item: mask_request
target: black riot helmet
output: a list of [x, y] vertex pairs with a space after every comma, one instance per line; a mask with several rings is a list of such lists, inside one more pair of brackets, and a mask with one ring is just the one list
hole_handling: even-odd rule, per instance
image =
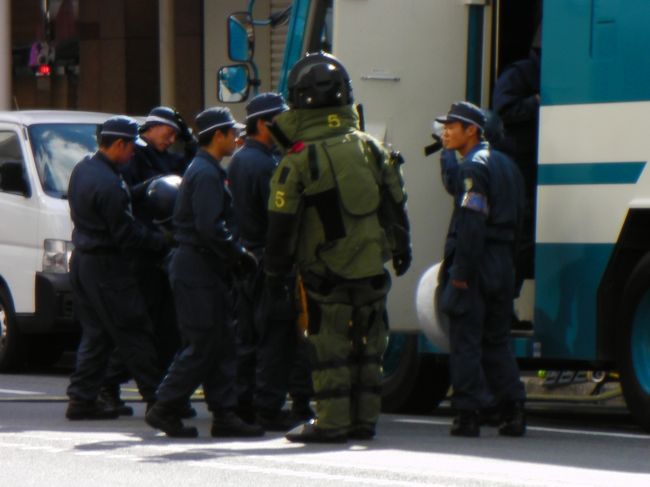
[[173, 212], [182, 179], [179, 175], [167, 175], [157, 177], [151, 180], [147, 187], [146, 194], [146, 203], [153, 217], [154, 224], [164, 224], [170, 222], [173, 215]]
[[334, 56], [320, 51], [319, 53], [309, 53], [297, 62], [291, 70], [288, 79], [288, 100], [292, 108], [315, 108], [341, 106], [353, 103], [352, 89], [349, 75], [341, 63]]

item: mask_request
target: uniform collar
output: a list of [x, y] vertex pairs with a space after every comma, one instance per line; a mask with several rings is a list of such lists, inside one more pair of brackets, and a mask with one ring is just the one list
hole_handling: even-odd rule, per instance
[[214, 157], [209, 153], [203, 149], [199, 149], [197, 153], [196, 157], [200, 157], [204, 159], [208, 162], [216, 166], [219, 170], [223, 171], [223, 168], [221, 167], [220, 160], [219, 160]]
[[314, 109], [291, 109], [282, 113], [275, 118], [275, 122], [289, 140], [296, 142], [300, 140], [312, 140], [334, 136], [351, 132], [359, 129], [359, 118], [354, 104], [345, 106]]
[[250, 138], [246, 138], [244, 143], [244, 147], [253, 149], [257, 149], [269, 155], [273, 155], [273, 149], [265, 144], [254, 139]]
[[97, 160], [101, 162], [107, 166], [114, 172], [118, 175], [120, 173], [118, 167], [118, 165], [111, 160], [100, 150], [98, 150], [95, 155], [97, 159]]
[[467, 154], [463, 157], [463, 162], [472, 160], [472, 159], [477, 152], [484, 150], [488, 150], [490, 146], [488, 142], [486, 141], [481, 141], [471, 148]]

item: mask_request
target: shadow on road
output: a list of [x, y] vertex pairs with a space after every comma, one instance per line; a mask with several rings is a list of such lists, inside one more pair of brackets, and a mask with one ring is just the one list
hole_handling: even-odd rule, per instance
[[[376, 439], [368, 442], [350, 442], [344, 445], [298, 445], [287, 442], [280, 433], [271, 433], [260, 439], [240, 440], [220, 440], [206, 436], [210, 425], [209, 414], [202, 407], [198, 418], [187, 423], [198, 427], [202, 437], [190, 440], [170, 439], [147, 428], [142, 419], [143, 405], [135, 402], [136, 416], [112, 421], [84, 422], [70, 422], [63, 418], [64, 402], [40, 407], [30, 415], [28, 410], [36, 407], [29, 404], [20, 404], [24, 409], [19, 421], [11, 425], [4, 421], [4, 427], [0, 427], [0, 440], [4, 433], [17, 433], [33, 431], [58, 432], [72, 436], [81, 435], [73, 449], [79, 451], [112, 452], [135, 447], [156, 446], [142, 458], [142, 462], [165, 463], [214, 460], [224, 457], [271, 457], [281, 455], [298, 455], [342, 451], [386, 451], [391, 450], [444, 455], [473, 456], [479, 459], [496, 459], [526, 463], [643, 474], [650, 474], [650, 464], [647, 460], [650, 443], [650, 436], [638, 433], [627, 414], [619, 411], [571, 410], [532, 407], [530, 411], [530, 428], [526, 438], [508, 438], [499, 436], [494, 428], [483, 427], [481, 438], [471, 439], [450, 437], [448, 432], [451, 420], [449, 410], [444, 408], [434, 415], [424, 416], [382, 415]], [[115, 440], [87, 441], [95, 433], [113, 433], [120, 435]], [[0, 419], [6, 414], [6, 403], [0, 403]], [[43, 415], [42, 408], [47, 408], [48, 413]]]

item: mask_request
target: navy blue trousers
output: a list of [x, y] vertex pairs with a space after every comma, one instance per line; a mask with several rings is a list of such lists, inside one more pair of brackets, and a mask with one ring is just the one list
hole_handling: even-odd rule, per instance
[[257, 273], [241, 284], [237, 299], [238, 357], [237, 389], [239, 406], [244, 410], [253, 409], [270, 414], [277, 413], [283, 407], [288, 391], [295, 401], [308, 401], [312, 393], [310, 364], [306, 353], [304, 340], [299, 337], [295, 319], [273, 319], [269, 309], [269, 300], [264, 288], [264, 273], [261, 265]]
[[466, 293], [461, 299], [465, 304], [461, 307], [463, 312], [458, 314], [450, 313], [450, 371], [453, 390], [452, 405], [456, 410], [475, 410], [501, 404], [505, 402], [525, 400], [525, 392], [514, 355], [510, 347], [510, 332], [513, 316], [513, 301], [515, 280], [511, 246], [500, 244], [487, 244], [476, 281], [470, 283], [470, 289], [455, 291], [461, 293]]
[[232, 291], [228, 282], [228, 276], [217, 257], [200, 253], [182, 245], [171, 258], [170, 279], [175, 301], [178, 322], [183, 345], [170, 367], [157, 392], [159, 402], [174, 406], [184, 404], [202, 383], [207, 406], [212, 412], [234, 409], [236, 405], [235, 383], [236, 369], [236, 351], [234, 335]]
[[95, 400], [103, 381], [110, 355], [115, 347], [121, 361], [134, 378], [145, 401], [155, 402], [155, 391], [162, 377], [154, 344], [152, 326], [147, 314], [145, 302], [140, 293], [137, 283], [130, 270], [128, 260], [118, 254], [91, 255], [75, 251], [72, 259], [70, 276], [74, 299], [75, 311], [81, 323], [82, 337], [77, 353], [76, 367], [67, 390], [68, 396], [74, 399]]

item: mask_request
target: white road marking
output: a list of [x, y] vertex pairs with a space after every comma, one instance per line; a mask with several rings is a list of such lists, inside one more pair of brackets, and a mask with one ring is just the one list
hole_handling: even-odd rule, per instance
[[21, 390], [5, 389], [1, 389], [0, 387], [0, 394], [5, 394], [26, 395], [45, 395], [46, 393], [45, 392], [29, 391]]
[[[157, 441], [156, 437], [141, 439], [135, 438], [128, 433], [109, 432], [71, 432], [67, 433], [42, 431], [3, 433], [0, 428], [0, 449], [8, 448], [70, 454], [80, 457], [99, 457], [138, 463], [164, 462], [168, 455], [184, 457], [183, 468], [198, 467], [257, 475], [365, 485], [415, 487], [440, 483], [446, 486], [484, 484], [518, 487], [537, 487], [542, 485], [594, 487], [650, 485], [648, 475], [573, 466], [494, 458], [485, 458], [457, 453], [415, 452], [387, 448], [369, 449], [356, 445], [336, 451], [309, 450], [304, 447], [286, 442], [283, 438], [271, 438], [260, 441], [214, 441], [204, 438], [191, 442]], [[394, 421], [405, 423], [449, 425], [448, 420], [407, 418]], [[563, 434], [584, 433], [579, 430], [564, 430], [556, 428], [535, 428]], [[97, 444], [97, 450], [79, 451], [81, 445], [91, 446]], [[20, 441], [41, 440], [38, 447]], [[198, 450], [204, 458], [198, 460], [191, 455]], [[638, 435], [625, 435], [624, 437], [648, 439]], [[112, 443], [119, 451], [109, 451]], [[296, 447], [296, 454], [290, 451]], [[267, 455], [259, 451], [269, 451]]]
[[625, 433], [602, 432], [585, 430], [584, 430], [553, 428], [543, 427], [529, 427], [528, 429], [536, 431], [554, 432], [555, 433], [570, 434], [605, 437], [621, 438], [643, 440], [650, 440], [650, 435], [641, 434]]

